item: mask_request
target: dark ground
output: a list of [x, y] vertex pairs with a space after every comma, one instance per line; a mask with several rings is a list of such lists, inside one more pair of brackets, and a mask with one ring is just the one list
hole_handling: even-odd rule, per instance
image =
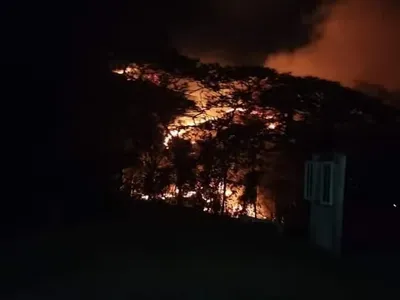
[[316, 296], [321, 299], [350, 298], [354, 296], [389, 296], [394, 299], [399, 291], [394, 289], [396, 275], [389, 275], [387, 267], [384, 274], [357, 267], [358, 263], [330, 258], [298, 241], [277, 236], [269, 224], [244, 224], [216, 219], [211, 216], [190, 211], [181, 212], [176, 207], [167, 207], [145, 203], [137, 203], [130, 209], [130, 221], [123, 217], [96, 223], [76, 225], [67, 229], [45, 233], [13, 242], [2, 248], [1, 262], [3, 299], [248, 299], [293, 298], [297, 299]]

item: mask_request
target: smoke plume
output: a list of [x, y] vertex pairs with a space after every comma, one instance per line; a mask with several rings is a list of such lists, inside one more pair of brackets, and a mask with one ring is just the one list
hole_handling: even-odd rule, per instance
[[319, 34], [319, 38], [308, 45], [299, 48], [292, 52], [282, 52], [267, 56], [265, 65], [276, 69], [282, 72], [291, 72], [295, 75], [310, 75], [340, 82], [345, 85], [354, 87], [359, 80], [380, 85], [390, 90], [400, 89], [400, 70], [399, 66], [400, 42], [400, 1], [394, 0], [340, 0], [328, 9], [329, 13], [326, 19], [313, 29]]

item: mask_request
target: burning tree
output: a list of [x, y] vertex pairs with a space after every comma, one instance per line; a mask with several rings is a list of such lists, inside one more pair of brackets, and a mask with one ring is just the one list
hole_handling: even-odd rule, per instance
[[126, 110], [125, 115], [124, 133], [127, 140], [131, 141], [125, 155], [127, 158], [126, 162], [131, 166], [130, 170], [126, 170], [124, 178], [124, 189], [129, 190], [131, 195], [144, 196], [153, 199], [157, 198], [159, 194], [164, 193], [169, 183], [167, 180], [171, 175], [171, 163], [170, 154], [163, 144], [166, 135], [169, 131], [168, 126], [177, 116], [181, 115], [189, 108], [194, 107], [193, 102], [185, 97], [185, 85], [181, 86], [173, 90], [169, 88], [169, 85], [174, 83], [175, 79], [164, 75], [156, 81], [157, 85], [144, 78], [140, 78], [128, 81], [126, 86], [124, 86], [131, 98], [130, 104]]
[[170, 151], [172, 156], [171, 159], [172, 168], [174, 173], [174, 182], [177, 192], [176, 198], [179, 205], [183, 205], [184, 196], [190, 194], [190, 192], [195, 190], [196, 182], [196, 176], [195, 172], [196, 166], [196, 161], [194, 155], [194, 151], [192, 145], [189, 141], [179, 138], [173, 138], [171, 144]]

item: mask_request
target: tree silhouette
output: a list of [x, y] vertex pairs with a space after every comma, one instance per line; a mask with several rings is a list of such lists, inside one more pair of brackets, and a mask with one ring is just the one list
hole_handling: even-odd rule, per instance
[[196, 166], [196, 161], [193, 155], [193, 150], [191, 142], [180, 138], [173, 138], [170, 146], [170, 150], [172, 157], [171, 161], [173, 170], [175, 174], [175, 184], [178, 191], [177, 200], [179, 205], [183, 205], [183, 198], [186, 192], [195, 190], [196, 180], [195, 170]]

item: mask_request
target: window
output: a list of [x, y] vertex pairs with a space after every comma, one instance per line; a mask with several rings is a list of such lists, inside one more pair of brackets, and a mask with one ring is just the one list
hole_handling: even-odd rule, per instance
[[324, 162], [322, 163], [321, 174], [321, 204], [326, 205], [332, 205], [333, 201], [333, 173], [334, 167], [332, 162]]
[[311, 161], [307, 161], [305, 165], [305, 174], [304, 193], [304, 198], [307, 200], [312, 201], [314, 200], [315, 182], [315, 172], [316, 162]]
[[305, 172], [304, 195], [304, 199], [311, 201], [317, 201], [323, 205], [332, 205], [333, 201], [333, 181], [334, 162], [307, 161], [305, 165]]

